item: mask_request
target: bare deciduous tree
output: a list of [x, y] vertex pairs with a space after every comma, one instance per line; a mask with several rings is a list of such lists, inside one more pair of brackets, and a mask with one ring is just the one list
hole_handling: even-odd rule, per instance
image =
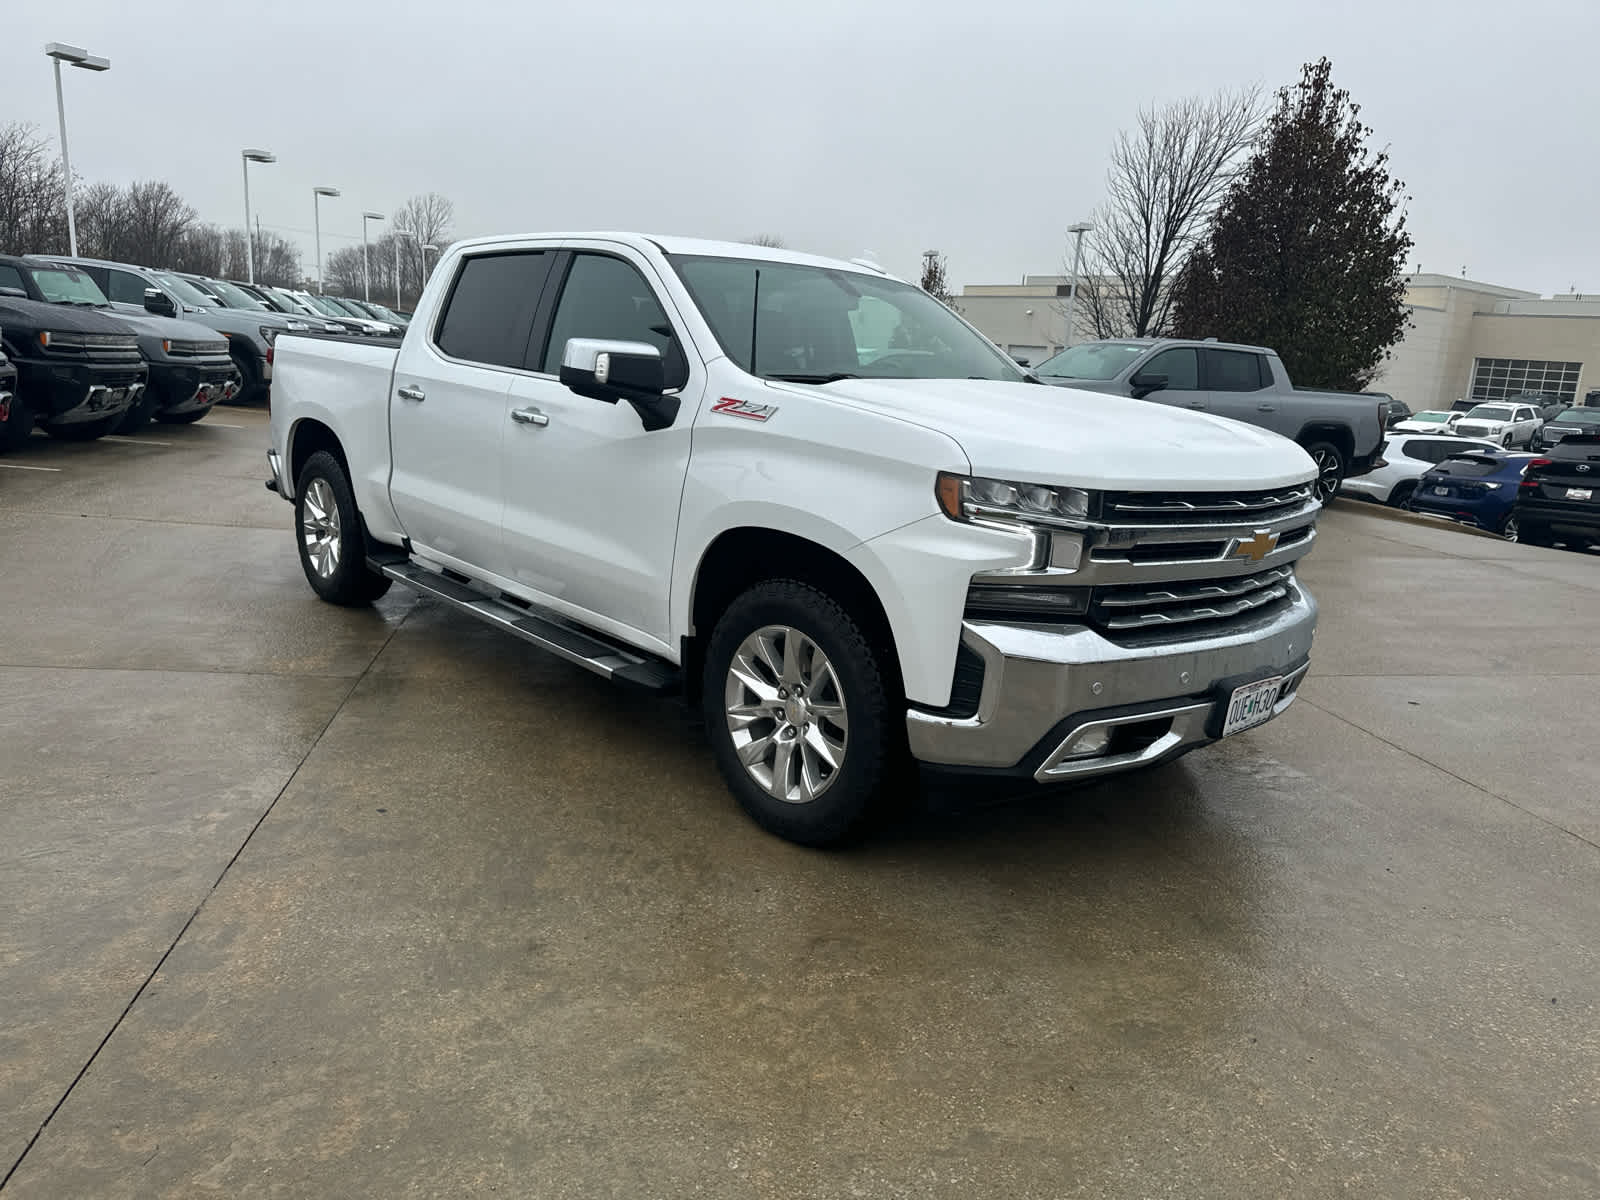
[[1222, 91], [1209, 98], [1191, 98], [1160, 109], [1141, 109], [1135, 130], [1121, 132], [1113, 149], [1107, 180], [1108, 200], [1095, 212], [1077, 304], [1097, 336], [1157, 336], [1170, 328], [1173, 283], [1190, 251], [1232, 181], [1238, 164], [1257, 136], [1265, 110], [1259, 86], [1239, 91]]
[[66, 252], [67, 234], [63, 180], [59, 161], [49, 153], [47, 138], [32, 124], [14, 123], [0, 126], [0, 252], [19, 254]]
[[746, 244], [770, 248], [785, 248], [785, 243], [781, 236], [771, 233], [760, 233], [741, 239]]

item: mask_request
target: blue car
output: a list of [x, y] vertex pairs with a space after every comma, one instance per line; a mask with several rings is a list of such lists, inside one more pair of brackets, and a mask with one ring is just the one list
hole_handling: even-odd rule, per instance
[[1536, 455], [1485, 447], [1467, 450], [1444, 459], [1421, 476], [1408, 506], [1413, 511], [1443, 517], [1497, 534], [1511, 541], [1518, 541], [1518, 522], [1512, 511], [1524, 470]]

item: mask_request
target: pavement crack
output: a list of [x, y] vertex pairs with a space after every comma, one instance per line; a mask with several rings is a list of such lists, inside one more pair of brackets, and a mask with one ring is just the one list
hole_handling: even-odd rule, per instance
[[409, 610], [390, 630], [363, 670], [354, 680], [280, 787], [154, 965], [141, 982], [123, 1009], [29, 1139], [19, 1155], [0, 1179], [0, 1191], [4, 1191], [56, 1115], [62, 1108], [173, 952], [283, 796], [290, 788], [335, 721], [411, 615]]
[[1403, 745], [1380, 733], [1342, 715], [1307, 697], [1301, 697], [1302, 702], [1347, 725], [1374, 738], [1396, 750], [1443, 773], [1467, 786], [1512, 808], [1599, 851], [1600, 844], [1578, 832], [1527, 807]]

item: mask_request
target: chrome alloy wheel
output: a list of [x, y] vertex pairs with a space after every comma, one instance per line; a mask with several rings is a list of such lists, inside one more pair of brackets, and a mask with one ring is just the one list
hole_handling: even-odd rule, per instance
[[1317, 499], [1326, 505], [1337, 493], [1341, 479], [1341, 463], [1339, 457], [1333, 452], [1319, 449], [1313, 453], [1312, 457], [1318, 473], [1314, 485]]
[[319, 477], [311, 481], [304, 494], [301, 533], [308, 560], [319, 578], [330, 579], [339, 566], [341, 550], [341, 526], [338, 508], [332, 489], [327, 480]]
[[725, 686], [725, 715], [736, 754], [752, 779], [771, 796], [788, 803], [805, 804], [817, 799], [837, 778], [847, 750], [848, 718], [843, 692], [832, 664], [815, 642], [793, 627], [775, 625], [758, 628], [741, 643], [730, 664]]

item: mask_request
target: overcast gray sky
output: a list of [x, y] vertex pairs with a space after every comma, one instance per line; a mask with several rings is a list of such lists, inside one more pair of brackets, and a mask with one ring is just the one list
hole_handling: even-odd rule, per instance
[[243, 223], [238, 149], [251, 144], [275, 151], [277, 164], [252, 168], [252, 201], [262, 223], [300, 238], [310, 261], [311, 187], [342, 188], [323, 208], [323, 252], [359, 241], [361, 209], [389, 212], [409, 194], [436, 189], [455, 201], [458, 235], [575, 228], [624, 228], [729, 238], [774, 231], [792, 247], [849, 257], [871, 250], [888, 269], [914, 277], [923, 248], [946, 251], [952, 283], [1004, 282], [1060, 267], [1065, 227], [1099, 203], [1109, 143], [1143, 105], [1256, 81], [1272, 89], [1295, 80], [1301, 63], [1326, 53], [1411, 191], [1410, 220], [1422, 268], [1547, 292], [1600, 290], [1599, 168], [1600, 0], [1345, 0], [1133, 0], [1096, 4], [1001, 0], [596, 0], [585, 4], [317, 0], [58, 0], [53, 4], [7, 5], [0, 48], [0, 120], [33, 120], [55, 140], [54, 96], [44, 42], [72, 42], [113, 60], [111, 73], [66, 72], [68, 128], [74, 167], [86, 181], [166, 178], [211, 222]]

